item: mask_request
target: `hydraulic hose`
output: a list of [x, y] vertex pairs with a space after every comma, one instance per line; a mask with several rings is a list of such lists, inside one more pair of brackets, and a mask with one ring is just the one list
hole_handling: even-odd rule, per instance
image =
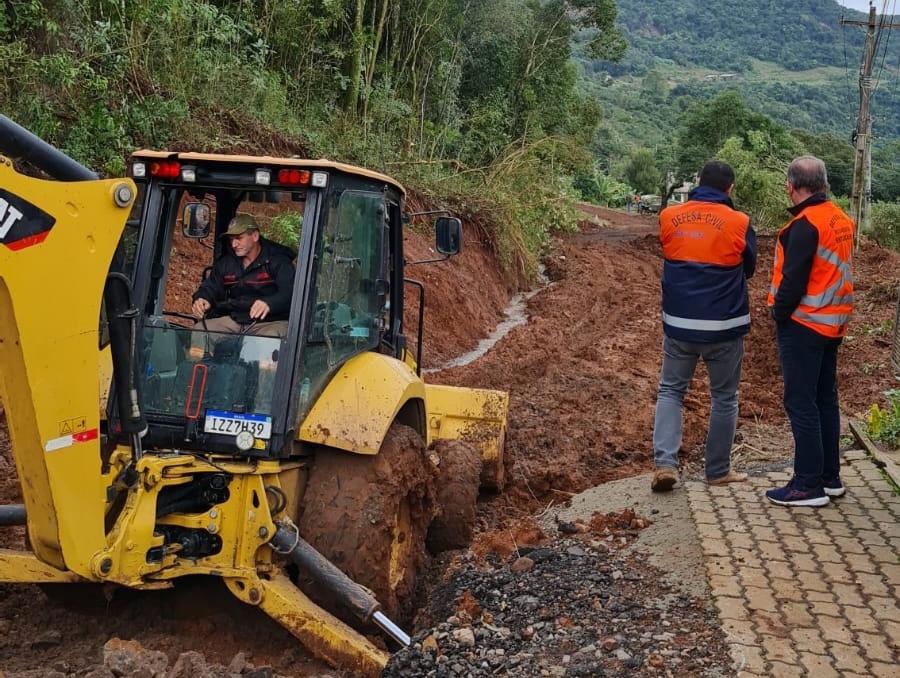
[[98, 179], [98, 175], [62, 152], [5, 116], [0, 115], [0, 137], [3, 151], [26, 160], [55, 178], [62, 181], [85, 181]]
[[282, 524], [278, 528], [270, 544], [276, 551], [288, 556], [294, 563], [302, 568], [329, 591], [347, 604], [361, 621], [374, 623], [386, 633], [404, 646], [410, 645], [410, 637], [379, 610], [380, 605], [367, 589], [352, 580], [301, 537], [293, 525], [286, 526]]
[[24, 505], [6, 505], [0, 507], [0, 527], [18, 526], [26, 524], [26, 513]]
[[[141, 410], [140, 397], [136, 375], [136, 347], [139, 313], [132, 303], [130, 281], [121, 273], [113, 272], [108, 275], [104, 291], [110, 339], [110, 345], [114, 367], [114, 380], [116, 401], [122, 430], [132, 435], [134, 445], [139, 446], [139, 439], [146, 431], [147, 425]], [[135, 451], [136, 459], [140, 457], [139, 447]]]

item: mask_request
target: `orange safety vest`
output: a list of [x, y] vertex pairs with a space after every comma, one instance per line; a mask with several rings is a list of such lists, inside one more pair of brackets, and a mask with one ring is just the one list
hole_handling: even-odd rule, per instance
[[796, 309], [792, 313], [792, 319], [827, 337], [838, 338], [845, 335], [853, 307], [853, 283], [851, 261], [854, 237], [854, 223], [843, 211], [831, 202], [826, 201], [806, 208], [779, 231], [776, 241], [774, 270], [767, 303], [772, 307], [783, 276], [784, 252], [780, 237], [797, 219], [804, 218], [818, 231], [818, 246], [813, 261], [805, 293]]
[[746, 244], [746, 233], [750, 218], [745, 214], [735, 210], [726, 204], [700, 201], [690, 201], [681, 205], [669, 206], [659, 215], [660, 237], [664, 257], [669, 260], [688, 261], [732, 267], [741, 265]]

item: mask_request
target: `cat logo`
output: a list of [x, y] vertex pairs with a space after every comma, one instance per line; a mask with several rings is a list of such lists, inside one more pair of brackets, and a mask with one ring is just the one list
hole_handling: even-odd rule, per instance
[[44, 241], [56, 221], [53, 217], [37, 207], [4, 189], [0, 189], [0, 243], [13, 251], [21, 250]]

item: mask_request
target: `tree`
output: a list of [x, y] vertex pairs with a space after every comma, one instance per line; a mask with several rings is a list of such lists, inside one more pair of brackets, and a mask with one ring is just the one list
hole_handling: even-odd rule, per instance
[[663, 175], [657, 166], [653, 152], [648, 149], [639, 149], [631, 155], [630, 159], [625, 169], [626, 180], [641, 193], [655, 192], [663, 181]]
[[654, 69], [647, 72], [641, 83], [641, 94], [648, 97], [656, 102], [661, 102], [666, 99], [668, 92], [668, 84], [663, 74]]
[[855, 155], [855, 151], [848, 141], [828, 133], [816, 135], [805, 130], [792, 130], [790, 134], [801, 143], [807, 153], [817, 156], [825, 162], [831, 191], [837, 196], [849, 196], [851, 190]]
[[[895, 141], [890, 145], [873, 153], [872, 160], [872, 195], [875, 200], [884, 201], [900, 201], [900, 141]], [[829, 178], [831, 172], [829, 167]]]
[[[750, 110], [739, 93], [731, 89], [718, 95], [711, 102], [700, 102], [689, 108], [683, 116], [678, 134], [677, 167], [678, 178], [685, 179], [698, 172], [705, 162], [714, 157], [727, 139], [737, 137], [746, 149], [753, 150], [759, 139], [765, 139], [773, 150], [798, 146], [791, 139], [784, 128], [765, 115]], [[751, 140], [751, 132], [759, 132], [763, 134]]]
[[[611, 0], [566, 2], [562, 0], [536, 1], [497, 0], [489, 3], [465, 2], [465, 20], [460, 34], [462, 61], [459, 96], [465, 115], [460, 137], [461, 151], [464, 161], [482, 164], [491, 160], [484, 151], [497, 145], [493, 140], [500, 139], [525, 144], [550, 136], [577, 136], [585, 148], [590, 146], [599, 121], [596, 105], [592, 105], [577, 90], [577, 70], [573, 61], [573, 44], [592, 54], [604, 53], [610, 59], [620, 58], [625, 45], [615, 25], [615, 7]], [[575, 40], [577, 31], [582, 31], [580, 43]], [[472, 136], [483, 140], [472, 144]]]
[[791, 159], [801, 152], [801, 145], [791, 137], [782, 135], [776, 141], [764, 130], [751, 130], [740, 136], [734, 136], [726, 140], [716, 157], [730, 164], [735, 169], [735, 184], [732, 197], [737, 207], [749, 213], [758, 231], [773, 233], [784, 223], [786, 216], [785, 210], [789, 204], [784, 185], [785, 173]]

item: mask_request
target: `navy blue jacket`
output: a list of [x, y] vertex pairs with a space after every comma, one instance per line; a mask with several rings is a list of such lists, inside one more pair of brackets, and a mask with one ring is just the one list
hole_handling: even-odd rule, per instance
[[756, 263], [756, 235], [747, 215], [735, 210], [727, 193], [708, 186], [699, 186], [691, 191], [687, 203], [667, 207], [659, 214], [660, 238], [663, 248], [664, 263], [662, 279], [664, 332], [669, 337], [686, 342], [713, 343], [731, 340], [744, 335], [749, 331], [750, 315], [747, 279], [754, 274]]

